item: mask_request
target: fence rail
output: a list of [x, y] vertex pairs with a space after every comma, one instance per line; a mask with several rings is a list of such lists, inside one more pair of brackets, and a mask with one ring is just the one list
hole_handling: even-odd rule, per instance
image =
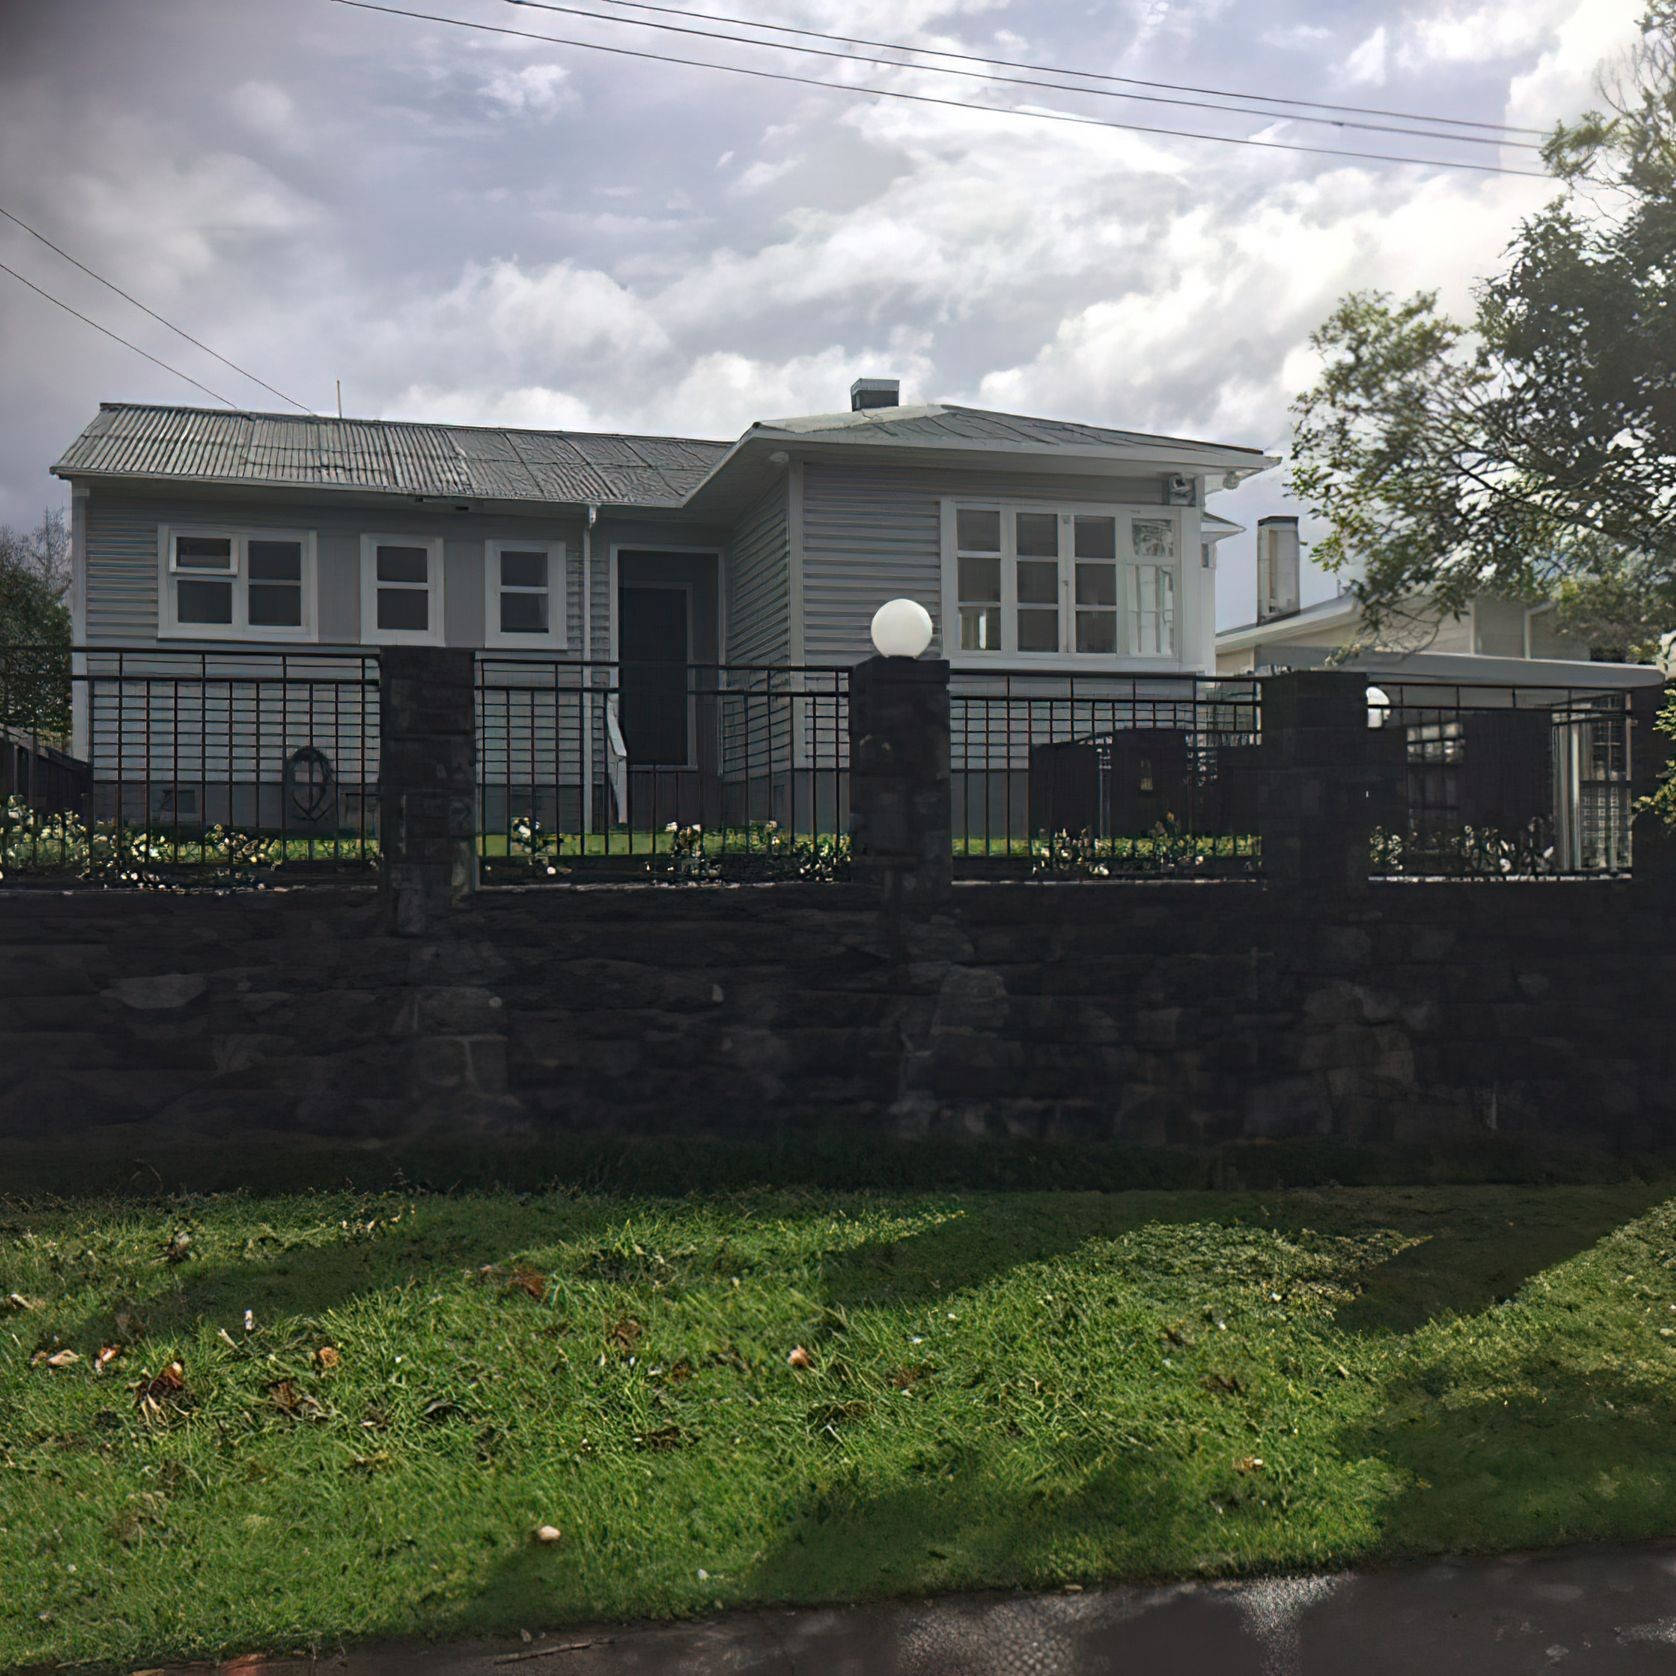
[[481, 877], [488, 883], [584, 878], [612, 870], [705, 876], [722, 866], [731, 878], [841, 867], [848, 821], [849, 670], [832, 667], [588, 662], [484, 653], [477, 662], [478, 851]]
[[364, 867], [376, 860], [380, 673], [376, 653], [99, 647], [56, 653], [0, 650], [0, 704], [11, 763], [0, 820], [0, 869], [12, 877], [193, 877], [259, 874], [283, 866], [293, 875]]
[[1008, 676], [963, 680], [951, 688], [951, 770], [957, 871], [974, 876], [997, 872], [1074, 873], [1096, 877], [1253, 875], [1259, 868], [1257, 778], [1262, 742], [1261, 684], [1253, 679]]
[[[0, 648], [0, 873], [8, 879], [249, 878], [281, 865], [300, 880], [378, 861], [381, 661], [376, 651], [113, 647]], [[850, 672], [844, 667], [590, 662], [519, 653], [479, 653], [474, 663], [476, 758], [472, 819], [479, 876], [487, 884], [579, 880], [606, 874], [730, 879], [842, 876], [850, 819]], [[953, 867], [962, 877], [1253, 877], [1262, 873], [1266, 794], [1288, 763], [1288, 736], [1261, 678], [954, 673], [948, 713]], [[1634, 705], [1623, 688], [1543, 685], [1536, 667], [1530, 684], [1435, 683], [1371, 674], [1344, 688], [1334, 751], [1368, 791], [1352, 823], [1368, 833], [1368, 873], [1377, 879], [1557, 879], [1627, 874], [1637, 796]]]
[[1368, 689], [1369, 748], [1379, 773], [1369, 871], [1376, 877], [1564, 878], [1628, 873], [1631, 865], [1632, 733], [1629, 699], [1624, 690], [1567, 686], [1405, 682], [1372, 677]]

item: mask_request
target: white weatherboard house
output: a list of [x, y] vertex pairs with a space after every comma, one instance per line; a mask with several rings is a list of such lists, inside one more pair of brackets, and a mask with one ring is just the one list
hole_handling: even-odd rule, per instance
[[1258, 613], [1254, 622], [1222, 631], [1215, 638], [1216, 673], [1233, 676], [1336, 665], [1418, 682], [1525, 685], [1550, 684], [1614, 689], [1659, 684], [1662, 672], [1649, 666], [1593, 661], [1587, 643], [1559, 632], [1555, 602], [1482, 595], [1473, 598], [1459, 617], [1448, 616], [1426, 597], [1412, 600], [1385, 634], [1350, 656], [1345, 648], [1366, 641], [1361, 605], [1350, 592], [1303, 608], [1300, 603], [1301, 560], [1297, 517], [1279, 516], [1258, 520]]
[[[846, 412], [754, 424], [733, 442], [259, 414], [107, 403], [52, 469], [72, 485], [75, 637], [84, 661], [114, 647], [213, 654], [217, 671], [236, 670], [238, 654], [338, 652], [395, 645], [470, 647], [495, 657], [618, 666], [610, 746], [630, 765], [698, 769], [715, 761], [714, 718], [664, 680], [658, 704], [636, 703], [632, 686], [671, 666], [850, 666], [869, 655], [869, 622], [881, 602], [902, 595], [922, 602], [936, 626], [932, 648], [966, 677], [1026, 671], [1071, 676], [1171, 676], [1214, 671], [1215, 543], [1236, 527], [1205, 512], [1206, 495], [1277, 463], [1257, 450], [944, 404], [900, 405], [894, 381], [859, 379]], [[76, 752], [108, 779], [104, 755], [131, 753], [133, 727], [89, 716], [86, 690], [79, 693]], [[145, 762], [124, 770], [155, 785], [159, 745], [155, 726]], [[295, 747], [292, 729], [259, 749]]]

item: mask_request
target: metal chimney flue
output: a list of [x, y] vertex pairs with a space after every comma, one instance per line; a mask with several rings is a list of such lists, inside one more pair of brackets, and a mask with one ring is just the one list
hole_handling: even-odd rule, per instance
[[878, 408], [895, 407], [900, 406], [900, 384], [898, 380], [878, 378], [858, 378], [851, 386], [850, 395], [852, 413]]
[[1299, 520], [1296, 516], [1270, 516], [1259, 520], [1257, 526], [1257, 622], [1265, 622], [1297, 613], [1300, 608], [1300, 559]]

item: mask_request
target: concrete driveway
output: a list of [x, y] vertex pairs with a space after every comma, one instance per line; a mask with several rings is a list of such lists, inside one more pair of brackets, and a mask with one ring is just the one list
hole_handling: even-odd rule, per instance
[[[1540, 1672], [1676, 1675], [1676, 1541], [1624, 1550], [1575, 1550], [1483, 1560], [1448, 1560], [1373, 1572], [1235, 1583], [1103, 1588], [1032, 1596], [979, 1595], [866, 1607], [738, 1613], [688, 1624], [583, 1627], [534, 1639], [447, 1647], [385, 1646], [308, 1659], [241, 1659], [218, 1668], [242, 1676], [809, 1676], [1059, 1676], [1072, 1671], [1144, 1676], [1527, 1676]], [[168, 1676], [187, 1676], [187, 1667], [169, 1667]]]

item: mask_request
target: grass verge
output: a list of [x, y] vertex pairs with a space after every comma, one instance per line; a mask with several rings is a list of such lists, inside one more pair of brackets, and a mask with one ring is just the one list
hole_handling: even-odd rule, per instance
[[752, 1602], [854, 1598], [923, 1590], [1316, 1566], [1407, 1553], [1669, 1534], [1676, 1526], [1676, 1203], [1654, 1184], [1595, 1186], [1297, 1190], [1281, 1193], [752, 1193], [641, 1201], [576, 1194], [321, 1194], [9, 1206], [0, 1226], [0, 1662], [115, 1661], [327, 1645], [344, 1638], [548, 1627], [577, 1617], [681, 1614]]

